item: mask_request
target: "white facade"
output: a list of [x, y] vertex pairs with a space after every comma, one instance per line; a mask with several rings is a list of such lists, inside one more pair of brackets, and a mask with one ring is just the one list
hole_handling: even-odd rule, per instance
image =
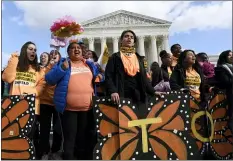
[[219, 55], [208, 55], [209, 59], [209, 61], [213, 64], [217, 65], [217, 60], [218, 62]]
[[99, 56], [103, 52], [104, 48], [104, 44], [107, 43], [110, 54], [119, 51], [119, 37], [123, 31], [129, 29], [136, 33], [138, 42], [136, 46], [137, 52], [141, 55], [146, 57], [149, 65], [150, 64], [155, 61], [160, 62], [159, 56], [158, 54], [161, 50], [165, 50], [170, 51], [168, 42], [169, 28], [171, 26], [171, 22], [151, 17], [135, 13], [130, 12], [123, 10], [118, 10], [120, 11], [113, 12], [81, 23], [84, 28], [85, 32], [79, 36], [79, 39], [82, 39], [87, 46], [88, 46], [90, 50], [94, 50]]

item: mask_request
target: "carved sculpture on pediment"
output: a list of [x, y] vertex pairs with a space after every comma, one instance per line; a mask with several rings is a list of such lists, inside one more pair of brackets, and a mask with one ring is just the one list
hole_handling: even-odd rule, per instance
[[155, 22], [150, 20], [145, 19], [140, 17], [136, 17], [131, 15], [122, 14], [118, 14], [120, 15], [117, 15], [102, 19], [102, 20], [85, 25], [84, 26], [84, 27], [99, 26], [106, 26], [123, 25], [136, 25], [143, 24], [147, 25], [152, 24], [159, 24]]

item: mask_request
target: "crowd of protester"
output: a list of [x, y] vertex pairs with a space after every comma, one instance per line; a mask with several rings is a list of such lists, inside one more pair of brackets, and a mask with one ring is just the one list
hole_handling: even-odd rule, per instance
[[[171, 53], [164, 50], [160, 52], [161, 65], [157, 62], [153, 62], [150, 66], [149, 71], [146, 70], [144, 59], [140, 54], [136, 52], [135, 45], [137, 41], [135, 33], [130, 30], [126, 30], [121, 34], [119, 51], [110, 55], [106, 68], [104, 69], [97, 63], [98, 57], [95, 52], [88, 49], [82, 42], [74, 41], [70, 42], [67, 48], [67, 58], [62, 58], [61, 54], [56, 50], [52, 50], [50, 53], [44, 52], [40, 55], [40, 64], [38, 61], [36, 44], [29, 42], [25, 43], [22, 47], [20, 53], [13, 53], [6, 67], [2, 72], [2, 96], [7, 90], [10, 95], [22, 95], [35, 94], [36, 98], [35, 111], [36, 119], [30, 136], [35, 146], [37, 159], [47, 160], [48, 159], [53, 159], [57, 160], [62, 159], [68, 160], [77, 159], [92, 159], [93, 149], [97, 141], [92, 104], [92, 96], [109, 96], [115, 104], [119, 104], [121, 98], [128, 98], [132, 100], [134, 104], [140, 106], [146, 103], [152, 96], [160, 96], [172, 90], [180, 90], [184, 92], [189, 92], [194, 98], [200, 102], [200, 106], [205, 107], [210, 93], [218, 89], [225, 90], [227, 98], [229, 110], [228, 112], [230, 120], [228, 125], [233, 131], [233, 57], [231, 49], [224, 51], [220, 54], [216, 67], [209, 62], [208, 54], [204, 53], [200, 53], [196, 54], [195, 51], [189, 49], [182, 51], [181, 44], [175, 44], [171, 46]], [[53, 134], [51, 139], [50, 138], [51, 126], [51, 120], [53, 126], [52, 130]], [[50, 146], [50, 140], [52, 141], [52, 146]], [[30, 79], [25, 77], [26, 74]]]

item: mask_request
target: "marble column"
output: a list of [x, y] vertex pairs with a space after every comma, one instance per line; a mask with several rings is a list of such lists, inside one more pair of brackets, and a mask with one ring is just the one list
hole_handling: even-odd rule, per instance
[[88, 38], [89, 50], [95, 51], [93, 50], [95, 50], [94, 45], [94, 38], [92, 37], [90, 38]]
[[163, 35], [163, 49], [167, 51], [169, 54], [170, 52], [169, 43], [168, 39], [168, 35]]
[[104, 51], [104, 49], [106, 42], [106, 37], [102, 37], [100, 38], [101, 44], [101, 53], [100, 53], [101, 55]]
[[139, 49], [138, 47], [139, 51], [138, 53], [142, 56], [145, 56], [145, 52], [144, 43], [145, 36], [139, 36], [138, 38], [139, 44]]
[[115, 53], [119, 51], [118, 42], [119, 44], [119, 37], [115, 37], [111, 38], [113, 39], [113, 53]]
[[158, 43], [158, 54], [157, 58], [158, 56], [158, 62], [160, 66], [162, 64], [161, 59], [159, 55], [162, 50], [163, 47], [162, 46], [161, 41], [159, 45]]
[[151, 39], [150, 43], [151, 41], [151, 50], [149, 54], [149, 60], [150, 64], [155, 61], [158, 62], [158, 56], [157, 49], [156, 36], [152, 35], [154, 36], [150, 36], [150, 41]]

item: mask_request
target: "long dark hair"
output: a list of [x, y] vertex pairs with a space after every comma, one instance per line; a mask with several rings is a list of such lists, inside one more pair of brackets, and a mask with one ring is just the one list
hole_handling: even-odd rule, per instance
[[95, 52], [91, 50], [87, 50], [90, 51], [92, 53], [93, 61], [96, 62], [98, 61], [98, 57], [96, 53], [97, 52]]
[[227, 63], [227, 58], [230, 52], [233, 52], [230, 50], [225, 50], [227, 51], [223, 51], [219, 56], [219, 58], [217, 62], [217, 65], [222, 65]]
[[159, 82], [163, 80], [162, 72], [161, 68], [160, 68], [158, 63], [157, 62], [153, 62], [151, 65], [150, 69], [152, 72], [152, 77], [151, 75], [152, 81], [151, 83], [154, 88]]
[[[183, 63], [185, 58], [186, 58], [188, 52], [193, 52], [194, 54], [194, 56], [196, 56], [195, 52], [193, 50], [187, 49], [189, 50], [184, 50], [184, 51], [180, 53], [180, 55], [178, 59], [177, 66], [178, 68], [182, 68], [185, 69], [184, 63]], [[200, 69], [200, 66], [197, 60], [196, 59], [194, 65], [193, 63], [193, 68], [197, 70], [198, 69]]]
[[40, 71], [40, 66], [39, 66], [37, 54], [36, 54], [35, 58], [31, 64], [30, 62], [27, 56], [27, 49], [30, 44], [32, 44], [36, 46], [35, 43], [34, 43], [30, 41], [26, 42], [22, 47], [20, 52], [19, 61], [17, 67], [17, 71], [22, 72], [27, 72], [29, 68], [29, 65], [32, 65], [33, 67], [36, 71]]

